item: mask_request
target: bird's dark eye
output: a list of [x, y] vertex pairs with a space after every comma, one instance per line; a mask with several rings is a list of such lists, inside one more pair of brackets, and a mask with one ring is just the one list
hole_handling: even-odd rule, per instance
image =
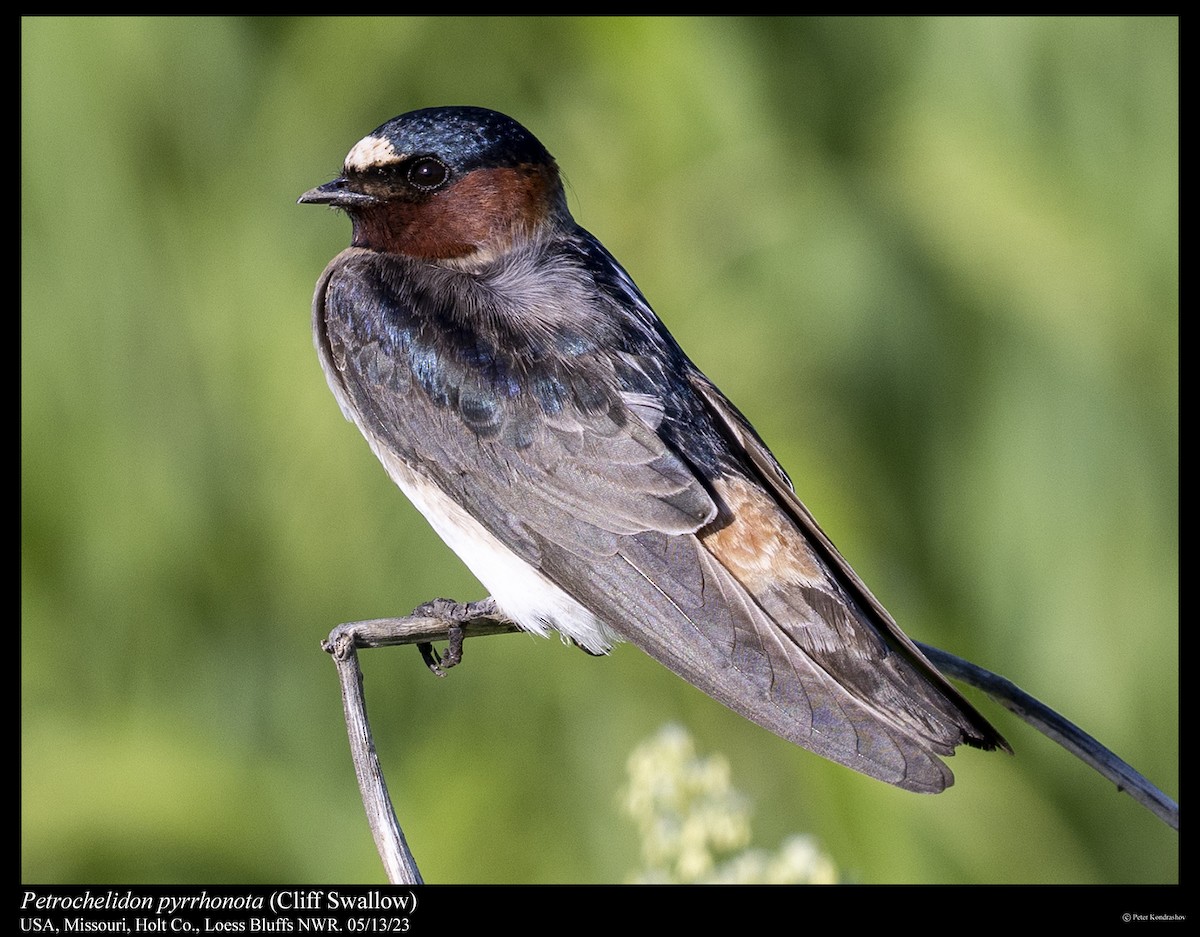
[[407, 171], [407, 178], [410, 184], [423, 191], [432, 191], [445, 183], [449, 176], [449, 170], [444, 163], [433, 157], [421, 157], [411, 163]]

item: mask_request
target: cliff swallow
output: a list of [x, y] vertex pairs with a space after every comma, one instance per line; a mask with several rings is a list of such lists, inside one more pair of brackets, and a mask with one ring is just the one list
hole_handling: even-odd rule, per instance
[[913, 791], [938, 792], [954, 781], [941, 759], [962, 743], [985, 749], [1008, 748], [1003, 739], [926, 659], [852, 570], [793, 491], [790, 480], [748, 421], [685, 355], [619, 262], [570, 215], [556, 162], [538, 139], [507, 115], [469, 106], [416, 110], [392, 119], [352, 146], [340, 176], [299, 198], [343, 210], [353, 222], [352, 246], [332, 260], [317, 284], [313, 308], [315, 343], [331, 390], [392, 478], [489, 591], [500, 610], [522, 628], [544, 636], [554, 629], [595, 655], [627, 640], [722, 703], [774, 733], [857, 771]]

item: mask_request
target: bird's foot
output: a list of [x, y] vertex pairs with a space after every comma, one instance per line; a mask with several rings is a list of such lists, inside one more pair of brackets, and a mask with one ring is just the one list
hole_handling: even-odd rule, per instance
[[465, 636], [465, 626], [475, 619], [494, 616], [498, 613], [494, 600], [490, 598], [470, 603], [460, 603], [450, 599], [439, 598], [423, 604], [414, 610], [412, 617], [423, 617], [436, 619], [446, 623], [448, 644], [444, 656], [438, 653], [431, 642], [418, 643], [418, 649], [427, 667], [437, 676], [445, 677], [445, 671], [461, 663]]

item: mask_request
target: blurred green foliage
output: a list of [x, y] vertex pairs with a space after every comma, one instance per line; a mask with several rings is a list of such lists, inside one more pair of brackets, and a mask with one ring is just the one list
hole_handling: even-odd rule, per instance
[[[22, 22], [22, 632], [22, 879], [31, 882], [185, 882], [382, 881], [349, 762], [334, 672], [318, 643], [338, 621], [402, 613], [437, 595], [476, 599], [481, 590], [393, 487], [330, 396], [311, 347], [308, 310], [314, 280], [349, 237], [344, 217], [294, 205], [300, 192], [333, 176], [350, 145], [389, 117], [418, 106], [477, 103], [510, 113], [536, 132], [563, 165], [575, 215], [622, 260], [689, 353], [758, 425], [822, 524], [909, 633], [1001, 672], [1081, 724], [1174, 796], [1178, 785], [1177, 517], [1178, 23], [1172, 18], [893, 19], [561, 18], [221, 19], [26, 18]], [[703, 750], [724, 753], [754, 804], [757, 843], [770, 850], [793, 831], [814, 833], [840, 869], [859, 882], [1176, 882], [1178, 836], [1061, 750], [984, 700], [1018, 756], [960, 752], [956, 788], [935, 798], [906, 794], [824, 762], [740, 720], [628, 647], [601, 661], [550, 641], [514, 636], [469, 642], [464, 666], [436, 681], [410, 648], [365, 654], [368, 700], [398, 814], [429, 882], [623, 881], [638, 864], [636, 833], [616, 802], [629, 751], [668, 719], [687, 726]]]

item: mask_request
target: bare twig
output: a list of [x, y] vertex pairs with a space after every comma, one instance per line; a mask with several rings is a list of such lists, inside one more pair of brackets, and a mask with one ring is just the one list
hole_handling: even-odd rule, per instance
[[438, 640], [447, 640], [453, 627], [460, 626], [465, 637], [477, 637], [520, 632], [520, 628], [496, 611], [491, 600], [464, 604], [442, 599], [438, 599], [417, 608], [409, 617], [366, 620], [342, 624], [332, 631], [323, 646], [326, 650], [342, 636], [349, 634], [358, 648], [371, 648], [411, 644], [423, 644]]
[[917, 642], [922, 651], [934, 665], [947, 675], [982, 690], [1016, 715], [1075, 755], [1159, 817], [1174, 829], [1179, 829], [1179, 809], [1177, 804], [1125, 762], [1091, 736], [1007, 679], [941, 649]]
[[325, 647], [335, 661], [340, 681], [345, 715], [353, 762], [369, 824], [389, 881], [393, 884], [421, 884], [423, 880], [395, 816], [379, 764], [366, 714], [361, 673], [353, 633], [345, 630], [335, 638], [331, 636]]
[[394, 884], [421, 884], [423, 880], [395, 815], [376, 752], [367, 716], [357, 649], [418, 643], [431, 669], [440, 676], [444, 675], [439, 665], [450, 667], [459, 661], [457, 656], [441, 662], [429, 646], [433, 640], [449, 639], [457, 630], [460, 650], [462, 638], [516, 632], [519, 628], [498, 614], [490, 600], [464, 605], [440, 599], [418, 608], [411, 617], [396, 619], [379, 619], [342, 624], [332, 631], [321, 647], [334, 658], [338, 672], [353, 763], [369, 825], [389, 881]]
[[[497, 611], [491, 599], [465, 605], [440, 598], [422, 606], [409, 617], [358, 621], [337, 626], [322, 645], [337, 664], [352, 755], [368, 821], [390, 882], [412, 884], [423, 882], [393, 810], [374, 747], [366, 713], [356, 649], [417, 643], [430, 669], [439, 676], [460, 661], [462, 638], [518, 632], [519, 628]], [[1051, 738], [1115, 784], [1173, 828], [1178, 829], [1178, 805], [1117, 756], [1072, 723], [1002, 677], [948, 652], [917, 642], [923, 653], [946, 675], [980, 689], [1042, 733]], [[444, 660], [432, 650], [432, 641], [449, 640], [451, 649]]]

